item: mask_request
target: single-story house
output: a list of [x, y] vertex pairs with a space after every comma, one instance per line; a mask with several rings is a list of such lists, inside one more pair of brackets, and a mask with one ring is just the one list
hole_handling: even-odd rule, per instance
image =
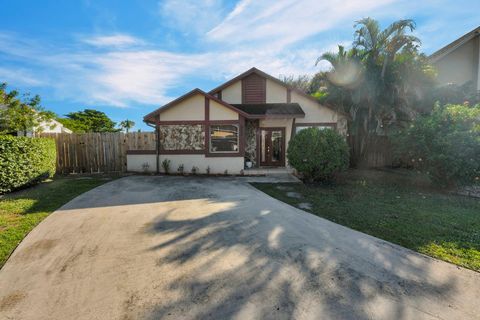
[[193, 90], [148, 114], [144, 118], [145, 122], [157, 130], [157, 150], [133, 151], [127, 152], [127, 170], [132, 171], [163, 171], [161, 163], [167, 158], [170, 162], [171, 171], [176, 172], [179, 166], [183, 166], [185, 172], [190, 172], [194, 166], [197, 172], [240, 174], [244, 169], [264, 167], [287, 167], [286, 150], [291, 137], [300, 130], [310, 127], [336, 130], [346, 137], [347, 119], [345, 115], [328, 106], [320, 104], [316, 99], [255, 68], [252, 68], [208, 92], [197, 89]]
[[471, 31], [442, 48], [435, 52], [429, 57], [429, 61], [437, 68], [438, 74], [437, 81], [440, 86], [450, 84], [462, 85], [468, 82], [473, 83], [474, 87], [480, 91], [480, 26]]

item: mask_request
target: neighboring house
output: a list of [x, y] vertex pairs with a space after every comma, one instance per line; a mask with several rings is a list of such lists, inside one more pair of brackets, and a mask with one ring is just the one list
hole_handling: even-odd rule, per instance
[[[27, 132], [26, 136], [31, 137], [35, 135], [35, 133], [39, 132], [44, 133], [64, 133], [71, 134], [73, 131], [67, 128], [61, 123], [56, 120], [52, 119], [52, 120], [41, 122], [38, 127], [34, 128], [34, 130], [27, 131]], [[18, 133], [17, 131], [17, 136], [24, 136], [24, 132], [19, 131]]]
[[[66, 133], [71, 134], [73, 131], [67, 128], [61, 123], [54, 119], [52, 119], [48, 121], [42, 121], [37, 127], [32, 130], [28, 130], [26, 133], [22, 131], [15, 132], [9, 133], [18, 136], [26, 136], [31, 137], [35, 135], [35, 133], [39, 132], [46, 133]], [[0, 109], [4, 109], [7, 107], [4, 105], [0, 105]]]
[[451, 84], [462, 85], [470, 81], [478, 91], [480, 88], [480, 26], [432, 54], [429, 58], [431, 63], [437, 68], [438, 72], [437, 80], [439, 85], [444, 85]]
[[320, 103], [314, 98], [255, 68], [252, 68], [207, 93], [199, 89], [195, 89], [145, 116], [144, 121], [157, 129], [158, 150], [142, 151], [131, 151], [127, 153], [127, 167], [129, 171], [154, 171], [164, 159], [170, 160], [171, 170], [175, 172], [179, 166], [183, 165], [185, 172], [190, 172], [193, 166], [203, 173], [209, 168], [210, 173], [221, 173], [238, 174], [247, 167], [246, 163], [251, 162], [253, 167], [287, 167], [286, 150], [291, 137], [300, 130], [310, 127], [334, 129], [346, 137], [347, 125], [346, 116]]

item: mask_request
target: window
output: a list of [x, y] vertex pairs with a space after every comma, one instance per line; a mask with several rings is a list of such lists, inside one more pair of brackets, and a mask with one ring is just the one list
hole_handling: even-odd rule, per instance
[[210, 152], [214, 153], [229, 152], [238, 152], [239, 148], [239, 144], [238, 125], [210, 125]]
[[302, 130], [304, 129], [311, 128], [317, 128], [321, 130], [328, 129], [333, 129], [333, 127], [328, 125], [309, 125], [311, 126], [305, 125], [299, 125], [301, 126], [296, 126], [295, 133], [297, 133]]

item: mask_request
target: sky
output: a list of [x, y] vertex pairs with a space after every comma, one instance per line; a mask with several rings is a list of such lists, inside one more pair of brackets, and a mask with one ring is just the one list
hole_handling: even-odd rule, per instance
[[118, 1], [98, 0], [59, 1], [43, 0], [0, 0], [0, 83], [7, 82], [9, 88], [41, 95], [43, 107], [62, 116], [70, 112], [90, 108], [103, 111], [117, 123], [128, 118], [136, 123], [135, 130], [152, 131], [142, 121], [143, 116], [196, 87], [207, 91], [254, 66], [276, 77], [295, 75], [312, 74], [329, 67], [325, 62], [315, 65], [316, 60], [323, 52], [335, 50], [338, 44], [349, 46], [353, 38], [354, 22], [365, 17], [378, 19], [383, 27], [398, 19], [414, 19], [417, 24], [416, 34], [422, 41], [421, 51], [430, 54], [480, 25], [480, 1], [412, 0], [245, 0], [233, 1], [211, 0]]

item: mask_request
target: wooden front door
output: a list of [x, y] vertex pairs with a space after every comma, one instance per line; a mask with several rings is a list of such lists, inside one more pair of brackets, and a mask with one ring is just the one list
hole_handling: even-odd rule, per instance
[[281, 166], [285, 166], [285, 128], [260, 128], [260, 166], [269, 166], [274, 167]]

